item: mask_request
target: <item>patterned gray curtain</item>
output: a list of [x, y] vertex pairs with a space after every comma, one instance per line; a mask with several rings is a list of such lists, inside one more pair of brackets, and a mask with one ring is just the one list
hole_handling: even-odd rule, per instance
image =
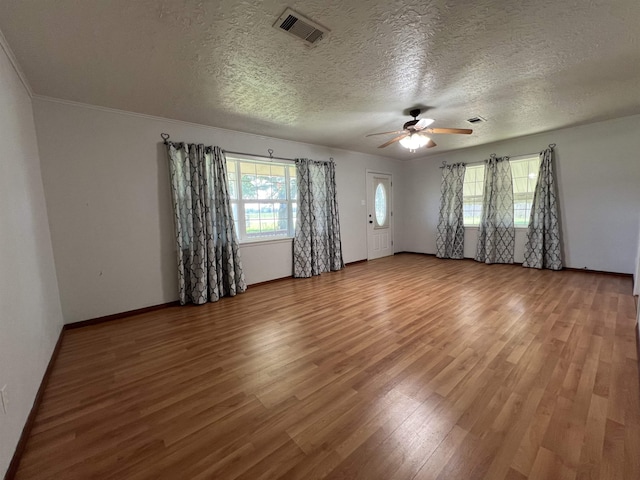
[[239, 253], [239, 246], [229, 199], [226, 162], [225, 156], [220, 148], [193, 144], [166, 142], [169, 158], [177, 246], [179, 298], [181, 304], [191, 303], [198, 304], [219, 300], [222, 296], [233, 296], [246, 290], [246, 285]]
[[480, 262], [491, 263], [514, 263], [515, 237], [513, 202], [513, 190], [511, 168], [507, 157], [496, 158], [493, 154], [490, 159], [486, 160], [482, 212], [478, 235], [477, 249], [475, 259]]
[[298, 201], [297, 221], [293, 246], [293, 257], [294, 277], [304, 278], [330, 271], [337, 271], [344, 267], [342, 255], [338, 209], [335, 178], [335, 165], [334, 161], [324, 162], [318, 162], [307, 159], [296, 159], [297, 175]]
[[463, 259], [464, 236], [463, 213], [463, 186], [466, 167], [463, 163], [451, 165], [446, 165], [442, 167], [443, 171], [441, 185], [441, 199], [436, 241], [437, 258]]
[[543, 269], [562, 270], [561, 241], [557, 201], [556, 196], [556, 184], [553, 171], [554, 145], [550, 145], [549, 148], [540, 153], [541, 161], [527, 233], [527, 240], [525, 246], [525, 260], [522, 266]]

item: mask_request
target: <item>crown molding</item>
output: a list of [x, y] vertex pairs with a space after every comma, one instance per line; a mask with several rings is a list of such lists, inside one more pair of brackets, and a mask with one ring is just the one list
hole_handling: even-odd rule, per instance
[[0, 46], [8, 58], [13, 68], [30, 98], [34, 97], [33, 91], [13, 52], [8, 43], [4, 35], [0, 29]]

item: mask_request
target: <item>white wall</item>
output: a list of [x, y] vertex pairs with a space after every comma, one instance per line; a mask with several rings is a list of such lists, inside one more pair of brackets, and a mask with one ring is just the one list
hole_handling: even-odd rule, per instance
[[8, 414], [0, 414], [0, 477], [4, 476], [14, 451], [62, 326], [62, 318], [45, 204], [32, 110], [31, 100], [3, 49], [0, 47], [0, 132], [2, 136], [2, 153], [0, 157], [0, 388], [6, 384], [9, 399]]
[[[634, 288], [633, 292], [636, 296], [640, 295], [640, 230], [638, 234], [637, 245], [637, 251], [635, 264], [634, 281]], [[640, 317], [640, 308], [638, 308], [639, 319]], [[640, 151], [638, 155], [640, 158]]]
[[[403, 173], [406, 192], [404, 213], [404, 246], [407, 251], [435, 253], [435, 235], [438, 218], [441, 172], [439, 168], [444, 160], [448, 163], [463, 162], [471, 163], [484, 160], [491, 154], [515, 156], [539, 151], [556, 142], [556, 171], [559, 190], [560, 210], [565, 259], [565, 266], [631, 274], [634, 270], [637, 246], [640, 169], [640, 115], [603, 122], [554, 131], [410, 161]], [[473, 257], [477, 235], [475, 229], [469, 229], [465, 236], [465, 256]], [[522, 261], [524, 232], [520, 230], [517, 234], [518, 245], [516, 258]]]
[[[34, 108], [45, 190], [64, 318], [66, 322], [74, 322], [177, 300], [176, 260], [166, 152], [160, 138], [160, 132], [170, 133], [172, 140], [218, 145], [227, 150], [264, 154], [271, 148], [276, 156], [291, 158], [335, 159], [344, 261], [349, 262], [367, 258], [366, 213], [361, 201], [366, 199], [366, 168], [379, 169], [399, 175], [401, 164], [386, 158], [281, 140], [123, 112], [36, 98]], [[291, 275], [291, 241], [242, 246], [242, 254], [247, 282], [251, 284]], [[396, 241], [396, 252], [403, 249]]]

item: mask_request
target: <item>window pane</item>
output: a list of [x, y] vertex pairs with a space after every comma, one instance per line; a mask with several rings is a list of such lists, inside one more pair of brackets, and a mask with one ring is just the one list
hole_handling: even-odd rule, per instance
[[292, 219], [293, 229], [295, 230], [296, 225], [297, 221], [297, 202], [292, 202], [291, 207], [292, 205]]
[[463, 197], [475, 195], [475, 183], [473, 182], [468, 182], [466, 181], [466, 177], [465, 175], [465, 180], [463, 184]]
[[377, 226], [385, 226], [387, 218], [387, 195], [383, 184], [379, 183], [376, 188], [374, 200], [374, 207]]
[[260, 232], [260, 204], [254, 203], [248, 203], [244, 204], [245, 212], [245, 224], [246, 234], [249, 236], [261, 233]]
[[235, 173], [230, 172], [228, 175], [228, 185], [230, 198], [234, 200], [237, 200], [238, 196], [237, 195], [237, 178]]
[[286, 199], [286, 181], [284, 176], [272, 176], [271, 179], [272, 184], [271, 195], [271, 199]]
[[515, 177], [514, 175], [513, 180], [513, 188], [514, 194], [516, 194], [522, 192], [527, 192], [528, 188], [528, 178], [526, 177]]
[[528, 162], [515, 161], [511, 161], [510, 164], [513, 178], [522, 178], [527, 177], [529, 172], [528, 169]]
[[258, 175], [255, 182], [257, 197], [259, 199], [269, 199], [271, 194], [271, 184], [270, 177], [266, 175]]
[[238, 216], [238, 205], [237, 203], [233, 203], [231, 204], [234, 223], [234, 228], [238, 236], [240, 235], [239, 230], [238, 221], [239, 223]]
[[242, 199], [256, 199], [258, 194], [256, 184], [257, 184], [257, 180], [255, 175], [243, 174], [242, 179], [242, 183], [241, 187], [242, 191]]
[[477, 169], [472, 167], [468, 167], [465, 171], [464, 183], [472, 183], [476, 181], [476, 175]]
[[240, 165], [240, 169], [242, 174], [246, 174], [255, 175], [256, 173], [256, 165], [255, 163], [245, 162], [241, 162]]
[[269, 176], [271, 172], [271, 166], [266, 164], [257, 164], [256, 167], [256, 171], [258, 175], [262, 175]]

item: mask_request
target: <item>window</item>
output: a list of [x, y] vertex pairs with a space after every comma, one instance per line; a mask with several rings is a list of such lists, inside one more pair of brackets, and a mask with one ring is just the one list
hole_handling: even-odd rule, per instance
[[484, 165], [466, 166], [463, 188], [463, 214], [464, 220], [463, 222], [465, 226], [479, 226], [482, 208], [482, 203], [484, 180]]
[[229, 189], [236, 231], [241, 242], [279, 238], [293, 237], [297, 210], [297, 199], [296, 166], [290, 163], [282, 163], [227, 157], [227, 162]]
[[[514, 227], [527, 227], [531, 210], [540, 162], [538, 155], [532, 157], [515, 160], [510, 160], [513, 184], [514, 202]], [[465, 226], [479, 226], [482, 210], [482, 201], [484, 181], [485, 164], [467, 166], [465, 174], [463, 189], [463, 213]]]
[[379, 182], [377, 186], [375, 191], [374, 202], [374, 206], [376, 222], [376, 227], [384, 227], [388, 226], [388, 217], [387, 210], [388, 212], [387, 196], [385, 186], [383, 182], [378, 179], [375, 180]]
[[515, 227], [526, 227], [528, 226], [540, 163], [539, 156], [517, 160], [510, 160], [513, 181], [514, 199], [514, 223]]

